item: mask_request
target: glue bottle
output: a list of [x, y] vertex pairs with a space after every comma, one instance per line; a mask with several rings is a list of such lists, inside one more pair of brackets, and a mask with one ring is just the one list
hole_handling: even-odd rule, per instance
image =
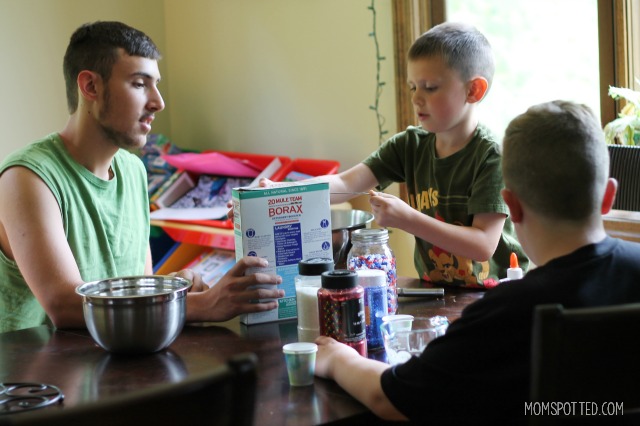
[[519, 267], [518, 260], [516, 253], [512, 252], [510, 258], [510, 266], [507, 270], [507, 280], [512, 280], [519, 279], [523, 278], [523, 270]]

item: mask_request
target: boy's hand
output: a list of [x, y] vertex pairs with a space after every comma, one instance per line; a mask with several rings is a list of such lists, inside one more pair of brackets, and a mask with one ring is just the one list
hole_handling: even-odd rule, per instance
[[[268, 187], [272, 186], [274, 182], [266, 178], [262, 178], [259, 182], [259, 187]], [[233, 202], [229, 201], [226, 206], [230, 209], [227, 213], [227, 218], [229, 219], [233, 219]]]
[[273, 185], [274, 183], [274, 182], [267, 178], [261, 178], [259, 182], [259, 187], [269, 187]]
[[390, 227], [403, 229], [402, 223], [403, 224], [408, 216], [413, 210], [409, 205], [399, 198], [389, 194], [371, 191], [370, 194], [370, 202], [376, 223], [382, 227]]
[[333, 371], [334, 371], [336, 363], [340, 362], [340, 359], [344, 357], [360, 357], [360, 354], [354, 349], [327, 336], [321, 336], [316, 339], [315, 343], [318, 345], [318, 351], [316, 357], [315, 376], [331, 379], [335, 379]]

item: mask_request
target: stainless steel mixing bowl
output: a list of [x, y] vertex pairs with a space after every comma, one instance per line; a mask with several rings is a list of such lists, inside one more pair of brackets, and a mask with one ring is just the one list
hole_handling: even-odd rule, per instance
[[186, 295], [192, 284], [189, 280], [177, 277], [165, 276], [133, 276], [115, 278], [85, 283], [77, 287], [76, 293], [83, 297], [83, 310], [88, 331], [97, 343], [106, 350], [117, 353], [149, 353], [156, 352], [169, 346], [182, 330], [186, 317]]
[[332, 238], [333, 254], [335, 269], [345, 269], [348, 252], [351, 248], [351, 232], [358, 229], [369, 227], [375, 216], [372, 213], [360, 210], [340, 210], [336, 209], [331, 211]]

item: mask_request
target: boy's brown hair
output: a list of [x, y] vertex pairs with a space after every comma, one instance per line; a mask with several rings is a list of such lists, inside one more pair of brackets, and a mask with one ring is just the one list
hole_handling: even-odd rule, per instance
[[506, 130], [503, 142], [503, 156], [502, 167], [505, 186], [516, 194], [520, 200], [532, 210], [548, 218], [573, 221], [586, 219], [595, 214], [599, 214], [609, 175], [609, 156], [600, 122], [590, 108], [585, 105], [559, 100], [533, 106], [510, 122]]
[[448, 67], [458, 72], [465, 83], [478, 76], [485, 78], [490, 88], [495, 70], [493, 52], [490, 44], [485, 36], [473, 26], [461, 23], [448, 22], [435, 26], [420, 36], [413, 44], [407, 54], [410, 61], [438, 56], [444, 60]]

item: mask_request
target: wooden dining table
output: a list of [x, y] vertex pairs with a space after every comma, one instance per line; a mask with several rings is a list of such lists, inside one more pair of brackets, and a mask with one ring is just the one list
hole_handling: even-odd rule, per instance
[[[63, 408], [90, 402], [163, 383], [178, 382], [192, 375], [205, 372], [225, 362], [235, 355], [245, 352], [256, 353], [258, 360], [257, 371], [258, 375], [254, 425], [264, 425], [369, 424], [382, 423], [364, 406], [344, 391], [333, 381], [316, 377], [313, 386], [295, 387], [289, 386], [282, 345], [297, 341], [297, 321], [291, 320], [246, 326], [236, 319], [222, 323], [187, 324], [175, 341], [166, 349], [153, 354], [137, 356], [113, 355], [97, 345], [86, 330], [56, 329], [45, 325], [37, 327], [0, 334], [0, 383], [19, 382], [45, 383], [58, 387], [64, 395]], [[464, 307], [482, 297], [484, 292], [477, 290], [446, 287], [444, 297], [400, 297], [398, 313], [419, 316], [445, 315], [451, 322], [459, 317]], [[399, 285], [405, 287], [421, 287], [419, 279], [400, 278]], [[384, 350], [370, 353], [368, 357], [384, 361], [385, 354]]]

